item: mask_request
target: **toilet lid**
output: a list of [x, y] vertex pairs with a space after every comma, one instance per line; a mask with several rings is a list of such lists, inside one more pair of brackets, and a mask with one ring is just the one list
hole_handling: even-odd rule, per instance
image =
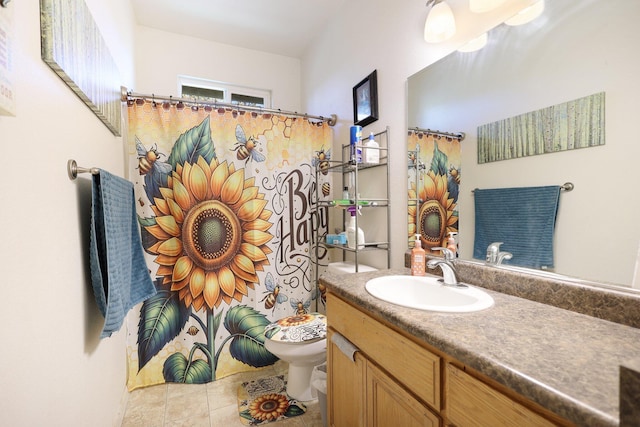
[[306, 343], [320, 340], [326, 338], [326, 316], [319, 313], [308, 313], [306, 314], [289, 316], [274, 322], [266, 326], [264, 333], [266, 338], [275, 341], [287, 343]]

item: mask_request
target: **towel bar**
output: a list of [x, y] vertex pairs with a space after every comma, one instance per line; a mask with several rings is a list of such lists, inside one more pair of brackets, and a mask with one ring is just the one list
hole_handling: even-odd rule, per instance
[[[573, 190], [575, 186], [574, 185], [572, 182], [567, 182], [562, 185], [559, 186], [561, 191], [569, 192]], [[473, 194], [474, 192], [479, 189], [477, 188], [471, 191]]]
[[99, 174], [101, 169], [94, 167], [90, 168], [86, 168], [77, 166], [76, 160], [70, 159], [67, 163], [67, 169], [70, 180], [76, 180], [78, 173], [90, 173], [93, 175]]

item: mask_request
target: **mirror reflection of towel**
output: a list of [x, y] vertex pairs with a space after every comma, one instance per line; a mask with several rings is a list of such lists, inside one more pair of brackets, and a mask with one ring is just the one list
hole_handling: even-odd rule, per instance
[[105, 322], [100, 338], [108, 337], [119, 330], [128, 311], [134, 306], [155, 294], [156, 290], [151, 280], [144, 257], [134, 202], [133, 183], [101, 170], [99, 175], [93, 175], [90, 255], [90, 264], [92, 284], [97, 305], [105, 318]]
[[475, 221], [474, 258], [485, 260], [487, 246], [494, 242], [504, 242], [499, 250], [512, 253], [514, 258], [502, 263], [507, 264], [533, 268], [553, 268], [554, 264], [553, 249], [553, 239], [558, 208], [560, 191], [560, 186], [531, 187], [474, 190], [475, 208]]

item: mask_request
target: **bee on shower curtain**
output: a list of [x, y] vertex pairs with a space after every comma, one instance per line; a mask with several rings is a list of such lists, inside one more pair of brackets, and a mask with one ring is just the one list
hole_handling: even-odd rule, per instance
[[320, 151], [316, 151], [316, 156], [312, 160], [312, 164], [314, 167], [318, 167], [323, 175], [328, 175], [329, 161], [331, 157], [331, 149], [325, 151], [322, 147]]
[[251, 159], [257, 162], [261, 162], [265, 161], [265, 156], [257, 150], [258, 140], [251, 136], [248, 140], [243, 129], [240, 125], [237, 125], [235, 133], [237, 141], [232, 151], [236, 151], [236, 156], [238, 160], [244, 160], [246, 165]]
[[170, 164], [160, 160], [161, 156], [166, 156], [158, 152], [156, 143], [151, 149], [147, 150], [139, 138], [136, 135], [135, 140], [138, 162], [139, 175], [144, 175], [144, 181], [147, 188], [147, 194], [157, 194], [161, 186], [166, 186], [168, 179], [168, 175], [172, 172], [172, 167]]
[[311, 298], [310, 298], [306, 301], [303, 304], [302, 300], [297, 300], [293, 298], [290, 301], [291, 306], [295, 309], [295, 315], [302, 315], [307, 314], [311, 303]]
[[271, 273], [269, 272], [266, 277], [265, 282], [265, 286], [267, 290], [265, 293], [268, 294], [259, 302], [264, 302], [265, 309], [272, 309], [272, 313], [275, 312], [276, 306], [288, 300], [288, 297], [284, 294], [280, 292], [281, 288], [275, 281]]

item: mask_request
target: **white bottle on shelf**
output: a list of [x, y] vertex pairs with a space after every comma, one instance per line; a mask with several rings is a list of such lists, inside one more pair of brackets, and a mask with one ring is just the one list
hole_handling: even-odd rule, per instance
[[364, 149], [364, 162], [367, 164], [379, 164], [380, 155], [379, 144], [375, 141], [375, 137], [373, 131], [369, 137]]
[[348, 209], [351, 215], [349, 223], [347, 227], [347, 244], [349, 248], [354, 249], [356, 248], [356, 243], [358, 249], [364, 249], [365, 238], [363, 230], [358, 226], [356, 230], [356, 220], [355, 216], [358, 209], [354, 206], [350, 206]]

